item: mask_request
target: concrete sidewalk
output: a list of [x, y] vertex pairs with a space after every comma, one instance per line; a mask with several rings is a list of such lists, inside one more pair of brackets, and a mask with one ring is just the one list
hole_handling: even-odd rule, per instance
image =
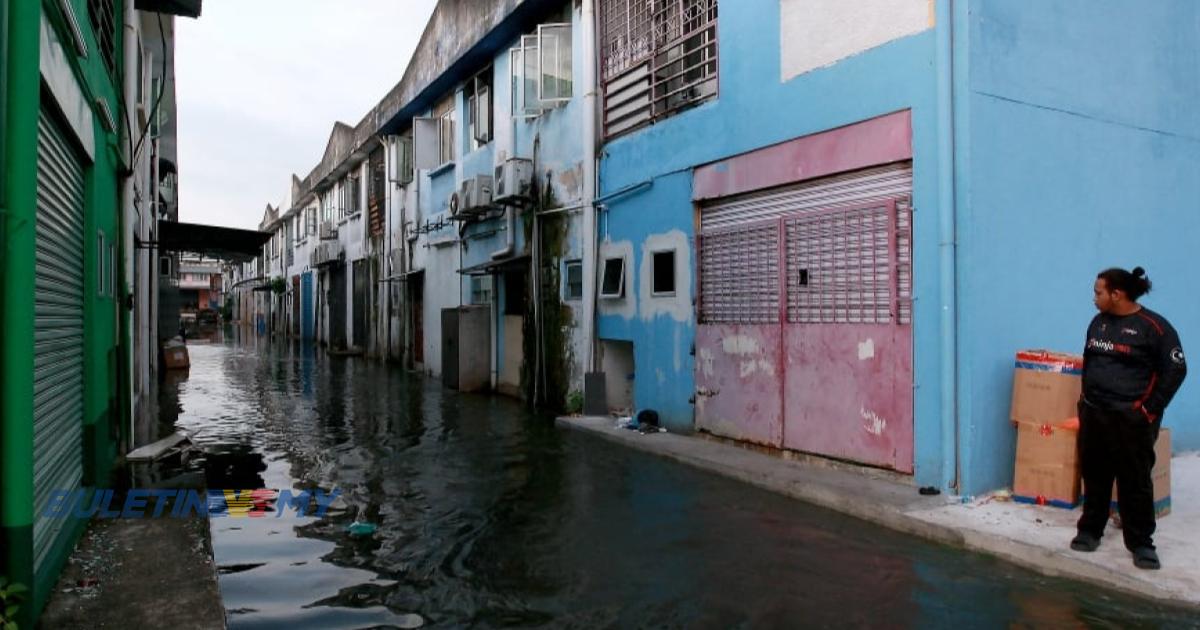
[[616, 420], [606, 417], [558, 418], [559, 426], [578, 430], [907, 533], [994, 556], [1047, 575], [1081, 580], [1136, 595], [1200, 609], [1200, 538], [1195, 532], [1200, 522], [1200, 454], [1191, 453], [1172, 459], [1172, 513], [1160, 520], [1156, 542], [1164, 567], [1159, 572], [1135, 569], [1117, 531], [1110, 527], [1100, 550], [1092, 554], [1073, 552], [1068, 547], [1079, 511], [1011, 503], [984, 497], [964, 505], [956, 497], [919, 495], [910, 478], [881, 471], [848, 466], [808, 456], [782, 457], [710, 438], [662, 433], [645, 435], [616, 427]]
[[227, 625], [212, 557], [207, 518], [149, 518], [145, 519], [94, 519], [60, 576], [58, 584], [38, 622], [40, 628], [171, 628], [175, 630], [223, 630]]

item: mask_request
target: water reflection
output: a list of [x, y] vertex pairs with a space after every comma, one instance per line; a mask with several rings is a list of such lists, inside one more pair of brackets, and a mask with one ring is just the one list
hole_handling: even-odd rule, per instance
[[[190, 345], [192, 369], [176, 387], [180, 410], [176, 423], [207, 449], [204, 465], [210, 487], [337, 488], [343, 493], [325, 518], [213, 518], [211, 528], [223, 596], [233, 627], [513, 626], [598, 627], [765, 627], [830, 626], [935, 627], [1107, 627], [1111, 624], [1179, 627], [1196, 623], [1189, 614], [1031, 574], [997, 562], [918, 540], [582, 435], [556, 430], [549, 418], [532, 415], [512, 400], [445, 392], [434, 382], [359, 358], [332, 358], [303, 345], [270, 342], [233, 331], [221, 343]], [[374, 533], [356, 534], [347, 528], [355, 522], [375, 525]]]

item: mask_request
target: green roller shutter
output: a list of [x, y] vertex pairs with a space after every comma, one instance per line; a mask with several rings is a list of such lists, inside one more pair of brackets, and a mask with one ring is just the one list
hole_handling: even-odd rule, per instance
[[38, 123], [34, 382], [34, 426], [35, 516], [34, 533], [35, 571], [40, 571], [63, 530], [65, 519], [39, 517], [56, 490], [76, 490], [82, 480], [82, 445], [84, 345], [84, 174], [82, 163], [61, 124], [43, 108]]

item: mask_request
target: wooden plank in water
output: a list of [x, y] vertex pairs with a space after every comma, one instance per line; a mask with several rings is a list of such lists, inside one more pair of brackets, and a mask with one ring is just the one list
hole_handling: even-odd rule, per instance
[[186, 435], [179, 433], [175, 433], [168, 437], [147, 445], [138, 448], [126, 455], [127, 461], [152, 461], [161, 457], [168, 451], [189, 439]]

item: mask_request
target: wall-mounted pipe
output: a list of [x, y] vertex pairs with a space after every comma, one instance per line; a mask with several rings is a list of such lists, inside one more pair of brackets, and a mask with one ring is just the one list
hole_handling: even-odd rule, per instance
[[596, 370], [597, 288], [598, 247], [596, 206], [594, 200], [597, 189], [598, 157], [597, 118], [599, 114], [596, 83], [598, 58], [596, 51], [595, 35], [597, 26], [593, 0], [583, 0], [581, 8], [582, 54], [585, 61], [582, 65], [583, 107], [583, 145], [585, 152], [583, 163], [584, 168], [583, 177], [585, 206], [583, 220], [583, 332], [584, 345], [583, 370], [585, 374]]
[[939, 278], [940, 332], [940, 376], [941, 484], [943, 488], [963, 490], [962, 472], [959, 468], [960, 438], [958, 423], [957, 306], [956, 269], [957, 258], [956, 191], [956, 151], [955, 130], [956, 106], [954, 96], [954, 20], [956, 12], [954, 0], [947, 0], [936, 4], [936, 31], [938, 139]]
[[[117, 132], [127, 134], [129, 143], [122, 143], [118, 136], [118, 145], [130, 148], [126, 157], [125, 174], [121, 182], [121, 226], [118, 240], [121, 248], [124, 273], [122, 286], [129, 308], [120, 309], [122, 351], [121, 370], [125, 376], [120, 382], [129, 388], [123, 395], [122, 406], [126, 407], [127, 419], [127, 445], [130, 450], [136, 447], [135, 420], [140, 410], [140, 396], [148, 385], [151, 366], [148, 351], [144, 350], [148, 335], [143, 336], [140, 344], [137, 340], [143, 331], [134, 329], [134, 323], [141, 319], [134, 316], [133, 308], [141, 309], [142, 297], [134, 294], [135, 288], [146, 285], [135, 281], [136, 275], [141, 268], [137, 263], [144, 253], [135, 252], [134, 238], [143, 238], [141, 214], [137, 207], [135, 156], [133, 146], [133, 132], [138, 126], [133, 114], [140, 77], [138, 71], [139, 43], [139, 30], [134, 2], [125, 2], [123, 13], [123, 68], [124, 80], [122, 86], [124, 129]], [[153, 291], [146, 289], [147, 297]], [[152, 272], [149, 277], [158, 278]]]

